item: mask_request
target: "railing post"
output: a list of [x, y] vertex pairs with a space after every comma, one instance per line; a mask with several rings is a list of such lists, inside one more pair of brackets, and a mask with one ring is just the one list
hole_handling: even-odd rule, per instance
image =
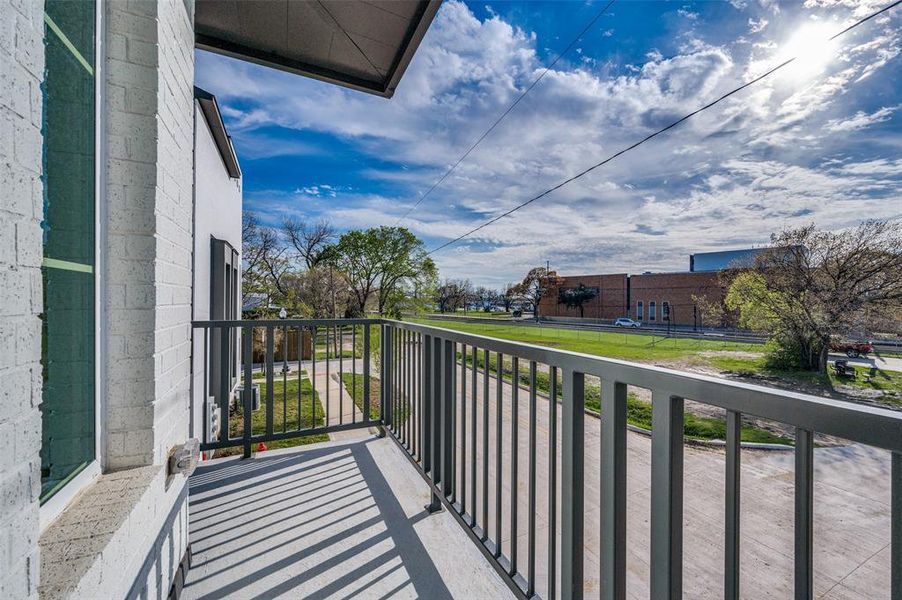
[[796, 428], [795, 463], [795, 518], [794, 535], [795, 539], [794, 560], [794, 597], [798, 600], [813, 598], [813, 440], [813, 431]]
[[[253, 389], [253, 378], [252, 351], [253, 339], [252, 341], [253, 329], [251, 326], [245, 326], [243, 330], [244, 352], [244, 381], [242, 397], [243, 413], [243, 458], [251, 458], [252, 415]], [[225, 415], [221, 417], [221, 423], [227, 433], [229, 424], [227, 411]]]
[[[566, 367], [563, 371], [562, 433], [562, 491], [561, 514], [562, 529], [561, 552], [561, 596], [566, 600], [577, 600], [583, 598], [584, 480], [584, 375]], [[556, 410], [555, 401], [552, 396], [549, 405], [550, 410]], [[553, 557], [549, 558], [553, 569]]]
[[454, 367], [455, 363], [454, 344], [451, 340], [444, 340], [439, 367], [441, 375], [441, 413], [436, 415], [436, 421], [441, 430], [441, 466], [440, 470], [441, 488], [443, 494], [447, 499], [452, 495], [454, 487], [453, 458], [455, 447], [452, 424], [454, 401]]
[[682, 597], [682, 558], [683, 422], [683, 399], [666, 392], [654, 390], [652, 396], [651, 530], [651, 575], [650, 579], [651, 597], [657, 599], [677, 599]]
[[392, 419], [391, 410], [392, 404], [391, 400], [392, 396], [392, 374], [393, 370], [392, 357], [392, 326], [388, 325], [383, 325], [381, 335], [381, 354], [380, 369], [381, 373], [380, 382], [380, 395], [381, 407], [380, 412], [383, 428], [387, 427], [391, 428]]
[[602, 393], [601, 428], [601, 483], [600, 487], [601, 501], [600, 542], [601, 549], [600, 562], [600, 596], [606, 600], [623, 600], [626, 596], [626, 495], [627, 395], [627, 385], [613, 381], [603, 380], [601, 388]]
[[902, 600], [902, 454], [893, 452], [891, 456], [891, 600]]
[[[436, 400], [440, 393], [440, 386], [438, 365], [439, 361], [438, 355], [441, 350], [440, 340], [430, 335], [424, 335], [423, 395], [424, 399], [422, 419], [423, 441], [423, 470], [430, 475], [432, 484], [437, 484], [440, 476], [440, 459], [437, 448], [440, 444], [440, 432], [434, 422], [437, 418]], [[426, 506], [427, 512], [432, 513], [441, 511], [441, 503], [432, 486], [430, 504]]]
[[370, 421], [370, 340], [371, 334], [370, 330], [371, 326], [368, 322], [364, 327], [363, 354], [363, 418], [365, 422]]

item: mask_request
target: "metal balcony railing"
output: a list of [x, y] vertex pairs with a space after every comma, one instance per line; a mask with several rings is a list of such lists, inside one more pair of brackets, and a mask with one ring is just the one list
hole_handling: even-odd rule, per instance
[[[682, 590], [684, 400], [690, 400], [726, 410], [723, 598], [739, 598], [740, 552], [740, 443], [742, 414], [779, 422], [795, 430], [794, 521], [794, 597], [813, 598], [814, 434], [824, 434], [891, 451], [891, 598], [902, 599], [902, 412], [729, 381], [700, 375], [397, 321], [345, 320], [200, 322], [193, 325], [204, 337], [205, 356], [211, 331], [224, 328], [240, 331], [242, 386], [253, 379], [253, 330], [261, 329], [266, 390], [260, 403], [266, 417], [253, 424], [252, 395], [225, 393], [211, 399], [226, 415], [231, 402], [236, 426], [223, 426], [217, 439], [203, 439], [203, 449], [241, 445], [248, 456], [255, 443], [380, 424], [403, 449], [433, 491], [430, 509], [447, 508], [518, 597], [580, 598], [584, 595], [585, 511], [599, 511], [598, 551], [600, 596], [609, 600], [626, 597], [627, 557], [626, 529], [627, 387], [634, 386], [652, 391], [650, 585], [651, 598], [680, 598]], [[288, 330], [309, 331], [310, 353], [298, 350], [298, 403], [302, 403], [300, 376], [310, 377], [321, 400], [331, 381], [356, 382], [360, 372], [365, 380], [360, 419], [342, 410], [303, 422], [288, 420], [288, 397], [273, 397], [275, 378], [283, 377], [282, 393], [286, 392], [291, 371], [278, 372], [281, 359], [275, 349], [277, 339], [288, 340]], [[587, 379], [600, 387], [601, 437], [597, 459], [600, 470], [600, 497], [587, 497], [584, 486]], [[544, 499], [547, 551], [537, 552], [539, 499]], [[379, 379], [378, 416], [370, 411], [370, 369]], [[234, 390], [233, 382], [225, 382], [228, 365], [220, 365], [221, 390]], [[283, 410], [280, 429], [272, 421]], [[230, 356], [225, 345], [218, 356]], [[219, 335], [223, 346], [231, 336]]]

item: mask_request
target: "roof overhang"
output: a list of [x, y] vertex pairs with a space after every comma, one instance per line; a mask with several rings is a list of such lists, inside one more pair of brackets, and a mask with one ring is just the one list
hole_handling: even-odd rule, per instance
[[230, 177], [238, 179], [241, 175], [241, 171], [233, 145], [225, 127], [215, 96], [195, 85], [194, 94], [212, 134], [215, 144]]
[[299, 74], [388, 98], [392, 95], [440, 6], [442, 0], [197, 0], [195, 11], [196, 46], [202, 49], [286, 71]]

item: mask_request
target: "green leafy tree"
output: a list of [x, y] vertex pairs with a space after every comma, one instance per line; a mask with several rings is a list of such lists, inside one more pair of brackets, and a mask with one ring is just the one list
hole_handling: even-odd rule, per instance
[[580, 312], [580, 318], [584, 317], [584, 305], [598, 296], [597, 288], [592, 288], [585, 286], [582, 282], [575, 288], [560, 288], [558, 295], [559, 303], [565, 304], [569, 308], [578, 308]]
[[769, 333], [771, 343], [771, 362], [778, 366], [787, 366], [826, 372], [831, 337], [858, 335], [871, 331], [876, 322], [875, 315], [898, 314], [902, 308], [902, 223], [887, 221], [866, 221], [857, 227], [836, 232], [817, 230], [813, 225], [796, 229], [789, 229], [771, 236], [772, 247], [758, 256], [753, 269], [739, 272], [732, 280], [726, 298], [727, 308], [738, 312], [741, 326]]
[[342, 235], [336, 244], [325, 249], [323, 259], [344, 274], [349, 290], [348, 314], [352, 316], [363, 316], [371, 300], [376, 299], [379, 314], [397, 313], [400, 300], [420, 287], [427, 287], [437, 278], [437, 268], [432, 260], [426, 253], [424, 243], [405, 228], [382, 226], [365, 230], [351, 230]]

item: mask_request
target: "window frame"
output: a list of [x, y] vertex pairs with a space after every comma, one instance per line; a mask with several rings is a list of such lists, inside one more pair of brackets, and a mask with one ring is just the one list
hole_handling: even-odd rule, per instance
[[[94, 62], [92, 66], [94, 78], [94, 265], [94, 453], [93, 459], [73, 475], [51, 496], [39, 503], [39, 532], [43, 532], [67, 507], [75, 498], [101, 474], [106, 462], [105, 444], [106, 436], [104, 421], [107, 384], [103, 376], [107, 362], [107, 347], [103, 332], [107, 331], [105, 314], [106, 298], [105, 288], [106, 274], [106, 255], [102, 250], [106, 241], [105, 178], [106, 143], [103, 135], [106, 123], [105, 97], [103, 93], [105, 73], [105, 35], [102, 16], [105, 4], [104, 0], [94, 0]], [[46, 27], [42, 42], [46, 47]], [[46, 142], [42, 136], [42, 145]]]
[[641, 322], [644, 318], [644, 306], [643, 301], [639, 300], [636, 306], [636, 319]]
[[651, 321], [656, 321], [656, 301], [652, 300], [653, 301], [649, 301], [648, 308], [648, 319], [651, 323]]

